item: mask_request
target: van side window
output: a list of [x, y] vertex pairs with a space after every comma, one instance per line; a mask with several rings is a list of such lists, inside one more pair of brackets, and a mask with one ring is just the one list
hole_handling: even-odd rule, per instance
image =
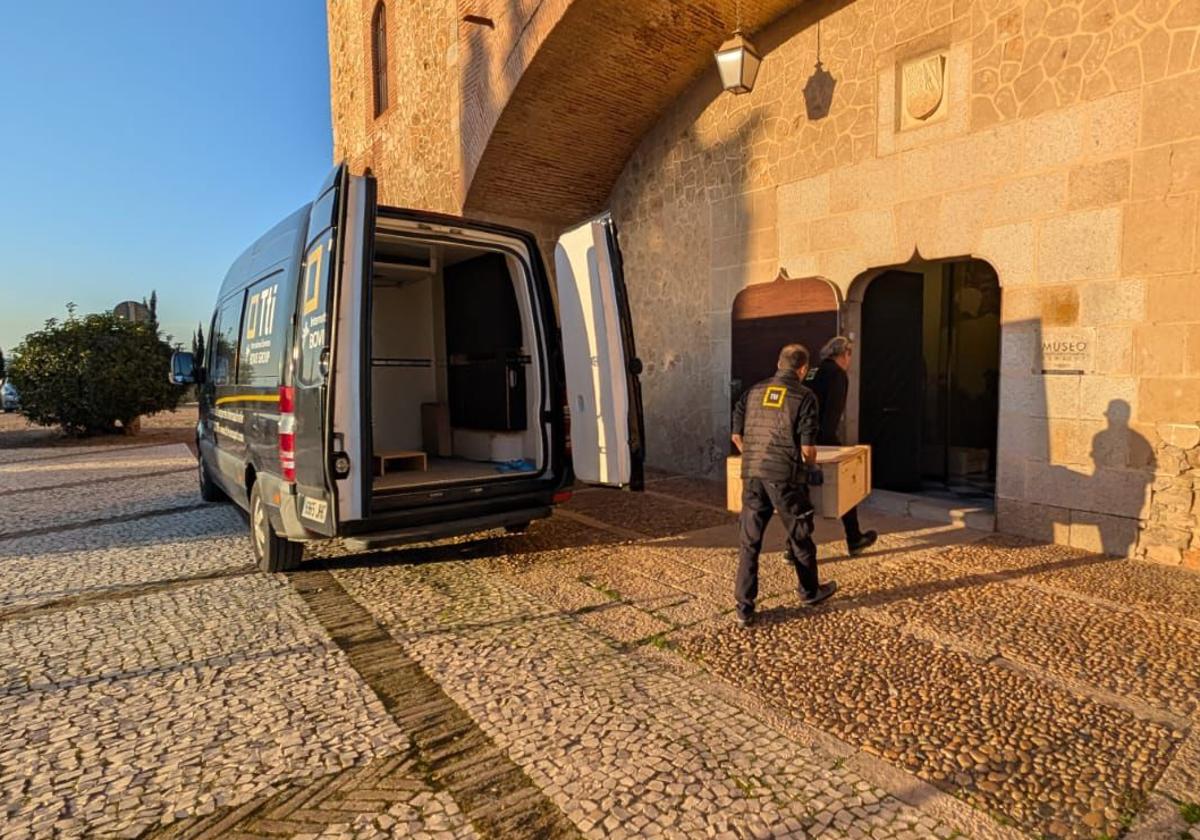
[[218, 312], [215, 328], [210, 337], [212, 343], [214, 360], [212, 371], [212, 382], [216, 385], [230, 385], [236, 381], [238, 365], [238, 350], [241, 327], [244, 292], [240, 292], [222, 303]]
[[280, 384], [281, 369], [284, 352], [283, 344], [286, 307], [280, 305], [280, 292], [283, 273], [278, 272], [252, 285], [247, 291], [239, 354], [239, 363], [236, 380], [239, 385], [263, 386], [276, 386]]

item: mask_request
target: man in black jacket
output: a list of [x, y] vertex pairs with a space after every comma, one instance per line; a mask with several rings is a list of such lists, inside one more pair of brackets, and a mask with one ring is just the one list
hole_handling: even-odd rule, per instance
[[816, 550], [812, 537], [814, 511], [808, 495], [807, 472], [816, 465], [816, 443], [818, 431], [818, 403], [812, 392], [801, 383], [808, 369], [808, 351], [800, 344], [790, 344], [780, 350], [775, 376], [755, 385], [741, 397], [733, 415], [732, 441], [742, 454], [741, 474], [743, 483], [739, 560], [735, 589], [738, 623], [745, 627], [753, 622], [758, 585], [758, 562], [765, 530], [776, 510], [788, 533], [787, 558], [796, 571], [803, 604], [813, 606], [822, 602], [837, 590], [836, 582], [819, 585]]
[[[853, 345], [849, 338], [838, 336], [827, 342], [822, 349], [820, 365], [808, 375], [805, 383], [817, 396], [820, 407], [820, 430], [817, 437], [818, 445], [841, 446], [838, 431], [845, 409], [849, 384], [847, 372], [850, 364]], [[878, 534], [873, 530], [863, 532], [859, 524], [857, 508], [853, 508], [842, 517], [849, 554], [857, 555], [876, 542]]]

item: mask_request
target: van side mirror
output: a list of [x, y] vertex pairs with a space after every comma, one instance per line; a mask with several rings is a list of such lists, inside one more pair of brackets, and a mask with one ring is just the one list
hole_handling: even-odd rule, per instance
[[189, 352], [177, 351], [172, 354], [169, 381], [175, 385], [203, 384], [203, 368], [196, 366], [193, 354]]

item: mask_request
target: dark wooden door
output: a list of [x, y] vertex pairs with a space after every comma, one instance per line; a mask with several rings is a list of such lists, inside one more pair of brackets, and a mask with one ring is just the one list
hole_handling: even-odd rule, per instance
[[751, 285], [736, 296], [731, 313], [731, 396], [735, 404], [744, 391], [756, 383], [773, 375], [780, 349], [789, 343], [801, 343], [808, 349], [815, 365], [818, 352], [824, 343], [839, 333], [839, 304], [836, 290], [828, 281], [818, 278], [780, 279], [770, 283]]
[[907, 491], [919, 489], [921, 481], [922, 408], [923, 402], [923, 275], [892, 270], [873, 280], [867, 290], [862, 307], [862, 333], [860, 343], [860, 441], [872, 445], [872, 472], [874, 485], [884, 489]]

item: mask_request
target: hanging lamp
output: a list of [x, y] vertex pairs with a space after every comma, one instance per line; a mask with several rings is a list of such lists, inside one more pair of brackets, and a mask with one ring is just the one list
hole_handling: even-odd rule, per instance
[[748, 93], [753, 89], [761, 62], [761, 56], [752, 41], [743, 34], [740, 24], [740, 0], [736, 0], [735, 29], [731, 37], [716, 50], [715, 55], [718, 69], [724, 89], [736, 95]]

